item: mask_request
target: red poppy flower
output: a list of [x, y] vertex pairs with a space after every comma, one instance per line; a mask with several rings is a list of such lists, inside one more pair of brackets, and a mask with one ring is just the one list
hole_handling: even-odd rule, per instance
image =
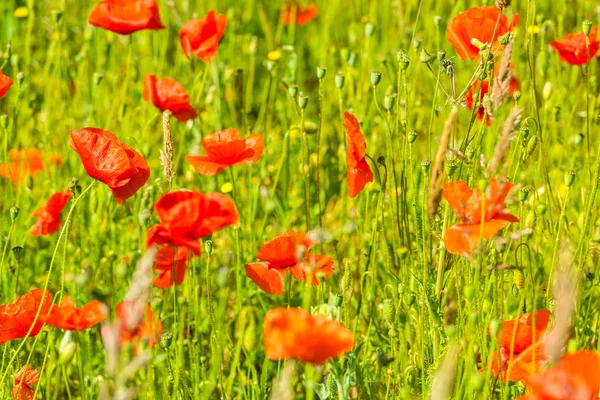
[[148, 179], [150, 174], [149, 166], [142, 155], [122, 142], [111, 132], [96, 128], [84, 128], [80, 130], [74, 130], [70, 132], [71, 138], [70, 145], [79, 155], [89, 176], [106, 184], [111, 190], [119, 204], [131, 197], [143, 186]]
[[150, 228], [147, 232], [147, 246], [149, 247], [154, 244], [161, 245], [165, 244], [185, 247], [191, 250], [196, 254], [200, 254], [200, 246], [198, 240], [228, 226], [236, 224], [239, 220], [239, 216], [233, 201], [225, 195], [218, 193], [203, 194], [199, 192], [180, 190], [165, 194], [155, 203], [154, 208], [161, 223]]
[[[498, 367], [498, 352], [493, 352], [492, 357], [492, 370], [497, 377], [500, 373], [504, 381], [524, 381], [537, 372], [548, 362], [545, 352], [545, 336], [551, 313], [547, 310], [539, 310], [532, 313], [523, 314], [517, 319], [503, 322], [498, 338], [500, 345], [500, 367]], [[514, 345], [511, 359], [511, 348]]]
[[597, 353], [589, 351], [579, 351], [575, 353], [566, 355], [552, 368], [538, 375], [532, 377], [526, 381], [526, 386], [530, 390], [530, 394], [519, 398], [522, 400], [569, 400], [573, 399], [582, 400], [593, 400], [597, 399], [600, 385], [600, 357]]
[[482, 189], [471, 190], [465, 181], [450, 182], [442, 186], [442, 195], [448, 202], [462, 223], [453, 225], [446, 230], [444, 241], [446, 249], [450, 254], [470, 256], [475, 246], [480, 242], [483, 223], [483, 238], [488, 241], [511, 222], [517, 222], [518, 218], [507, 211], [504, 201], [514, 184], [507, 182], [499, 185], [495, 179], [491, 179], [486, 190], [485, 209], [482, 216]]
[[264, 291], [270, 294], [283, 294], [286, 270], [290, 272], [294, 278], [304, 283], [312, 270], [312, 284], [316, 286], [320, 283], [319, 278], [328, 278], [333, 272], [333, 261], [330, 257], [319, 255], [309, 255], [308, 252], [317, 242], [310, 239], [307, 233], [302, 232], [290, 231], [265, 243], [258, 252], [256, 258], [265, 261], [245, 264], [246, 275], [251, 279]]
[[160, 275], [155, 278], [153, 282], [154, 285], [160, 288], [167, 288], [173, 286], [174, 282], [173, 277], [173, 269], [175, 269], [175, 285], [180, 285], [184, 280], [187, 267], [187, 260], [193, 256], [193, 253], [189, 251], [186, 247], [179, 247], [167, 245], [160, 248], [156, 255], [154, 270], [161, 271]]
[[499, 8], [495, 6], [485, 6], [468, 9], [454, 17], [448, 26], [446, 36], [448, 40], [463, 60], [471, 59], [480, 60], [479, 49], [471, 43], [472, 39], [477, 39], [483, 43], [491, 44], [493, 36], [494, 42], [491, 46], [491, 51], [495, 53], [499, 46], [498, 42], [498, 38], [511, 31], [514, 26], [520, 21], [517, 13], [510, 22], [505, 15], [501, 16], [497, 26], [498, 17], [501, 12]]
[[154, 30], [165, 29], [162, 25], [156, 0], [103, 0], [93, 8], [87, 22], [91, 24], [119, 34], [126, 35], [145, 29]]
[[120, 334], [120, 339], [121, 343], [130, 342], [136, 344], [140, 341], [147, 343], [149, 347], [155, 346], [162, 333], [162, 324], [159, 318], [154, 318], [150, 305], [146, 304], [145, 306], [134, 301], [125, 300], [117, 305], [115, 312], [119, 320]]
[[108, 315], [108, 311], [105, 305], [98, 301], [94, 300], [86, 304], [79, 310], [73, 301], [70, 297], [65, 296], [59, 305], [53, 305], [50, 309], [48, 316], [45, 319], [46, 324], [52, 326], [65, 330], [72, 330], [83, 331], [89, 329], [106, 319]]
[[[40, 332], [44, 325], [43, 321], [50, 308], [52, 295], [48, 292], [41, 289], [34, 289], [28, 293], [19, 297], [12, 303], [5, 304], [0, 306], [0, 345], [12, 340], [26, 337], [31, 328], [30, 337], [36, 336]], [[36, 321], [36, 316], [39, 310], [39, 316]]]
[[289, 358], [294, 358], [304, 362], [315, 364], [321, 364], [352, 349], [354, 341], [352, 332], [336, 321], [320, 316], [313, 316], [305, 310], [294, 308], [277, 308], [269, 311], [264, 319], [263, 332], [266, 357], [272, 360], [279, 360]]
[[373, 174], [365, 158], [366, 150], [366, 143], [358, 122], [355, 116], [346, 111], [344, 114], [345, 121], [344, 126], [346, 130], [346, 146], [347, 154], [346, 161], [348, 166], [347, 175], [349, 189], [349, 196], [353, 198], [362, 191], [366, 184], [373, 181]]
[[[471, 88], [465, 97], [465, 102], [468, 109], [473, 109], [474, 105], [474, 99], [479, 89], [479, 81], [477, 81]], [[477, 113], [477, 117], [480, 121], [484, 119], [484, 116], [486, 116], [485, 122], [488, 127], [493, 123], [490, 117], [486, 115], [486, 111], [484, 106], [480, 105], [478, 109]], [[519, 81], [513, 77], [510, 82], [509, 89], [509, 94], [513, 95], [520, 87]], [[489, 83], [486, 79], [482, 83], [480, 95], [480, 104], [483, 100], [484, 96], [489, 93]]]
[[[567, 34], [563, 39], [552, 41], [551, 46], [554, 51], [557, 52], [562, 61], [574, 65], [582, 65], [588, 63], [588, 54], [586, 48], [586, 35], [582, 32]], [[597, 38], [598, 34], [598, 27], [593, 27], [589, 36], [589, 59], [591, 60], [598, 52], [600, 45], [600, 43]]]
[[38, 220], [31, 231], [31, 235], [34, 236], [48, 235], [54, 233], [60, 229], [61, 221], [61, 214], [67, 204], [68, 200], [72, 198], [72, 194], [69, 189], [65, 189], [64, 191], [53, 194], [44, 206], [40, 207], [34, 212], [31, 215], [38, 218]]
[[0, 98], [4, 97], [7, 93], [13, 82], [13, 80], [9, 77], [3, 74], [3, 73], [0, 69]]
[[290, 4], [282, 13], [283, 23], [286, 25], [290, 25], [291, 23], [293, 11], [292, 7], [296, 7], [295, 13], [296, 11], [295, 25], [300, 26], [305, 25], [309, 23], [316, 18], [319, 14], [316, 4], [309, 4], [305, 9], [299, 4], [294, 5]]
[[39, 371], [30, 369], [28, 366], [23, 366], [17, 373], [15, 376], [15, 383], [11, 393], [12, 398], [18, 400], [34, 400], [35, 390], [31, 387], [38, 383], [39, 379]]
[[190, 104], [190, 98], [181, 84], [175, 80], [170, 78], [164, 78], [158, 79], [152, 74], [147, 74], [144, 79], [144, 86], [143, 97], [145, 101], [152, 102], [159, 110], [164, 111], [169, 110], [178, 121], [183, 122], [196, 118], [196, 112]]
[[264, 141], [263, 136], [257, 133], [253, 133], [245, 139], [241, 139], [239, 131], [233, 128], [229, 128], [215, 133], [206, 137], [203, 141], [203, 146], [207, 153], [207, 156], [190, 156], [186, 157], [187, 161], [193, 166], [196, 171], [204, 175], [210, 176], [218, 174], [231, 166], [245, 165], [254, 163], [258, 161], [263, 153], [264, 145]]
[[186, 22], [179, 31], [180, 42], [185, 55], [189, 58], [191, 53], [204, 62], [212, 62], [217, 56], [219, 43], [225, 31], [227, 23], [227, 17], [223, 14], [217, 14], [212, 9], [203, 19], [193, 19]]
[[46, 170], [46, 165], [60, 165], [63, 159], [58, 155], [51, 154], [46, 156], [38, 149], [13, 149], [9, 151], [9, 157], [12, 161], [5, 164], [0, 164], [0, 175], [4, 178], [9, 179], [15, 184], [24, 183], [28, 176], [34, 177], [40, 172]]

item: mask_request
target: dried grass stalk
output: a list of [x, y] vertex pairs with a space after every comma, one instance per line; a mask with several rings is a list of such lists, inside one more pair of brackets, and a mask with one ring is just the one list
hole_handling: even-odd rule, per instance
[[441, 198], [441, 191], [444, 179], [444, 162], [449, 146], [450, 139], [457, 116], [458, 112], [457, 108], [453, 108], [445, 124], [434, 163], [432, 168], [431, 179], [431, 187], [428, 202], [428, 214], [430, 219], [436, 214]]
[[520, 119], [523, 109], [517, 107], [513, 107], [503, 127], [502, 133], [495, 148], [493, 155], [488, 165], [487, 174], [491, 176], [499, 170], [509, 152], [511, 142], [513, 138], [516, 127]]

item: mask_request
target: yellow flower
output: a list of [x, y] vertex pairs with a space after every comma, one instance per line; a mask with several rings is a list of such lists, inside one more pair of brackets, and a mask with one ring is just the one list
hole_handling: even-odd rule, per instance
[[272, 61], [276, 61], [280, 59], [282, 54], [281, 50], [275, 50], [268, 53], [267, 58]]
[[29, 14], [29, 12], [27, 8], [25, 7], [19, 7], [15, 10], [14, 15], [17, 18], [24, 18], [28, 16]]
[[232, 191], [233, 190], [233, 186], [231, 182], [227, 182], [222, 185], [221, 190], [222, 193], [228, 193]]

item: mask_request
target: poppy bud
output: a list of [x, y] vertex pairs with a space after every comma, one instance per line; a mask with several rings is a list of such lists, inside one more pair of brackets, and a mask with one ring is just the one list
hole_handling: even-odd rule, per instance
[[531, 191], [532, 190], [528, 187], [522, 187], [518, 192], [518, 197], [519, 201], [523, 203], [523, 202], [527, 201], [529, 195]]
[[415, 295], [411, 293], [407, 293], [404, 297], [404, 300], [406, 304], [408, 307], [412, 306], [415, 302]]
[[486, 48], [487, 46], [482, 42], [480, 40], [476, 38], [472, 38], [471, 40], [471, 44], [478, 48], [480, 50], [482, 50]]
[[571, 187], [574, 181], [576, 174], [577, 173], [573, 170], [570, 170], [566, 172], [564, 176], [564, 181], [565, 185], [569, 188]]
[[256, 348], [257, 341], [256, 328], [253, 323], [244, 330], [243, 343], [244, 349], [247, 351], [251, 351]]
[[581, 133], [579, 133], [574, 136], [573, 141], [575, 145], [581, 145], [579, 144], [583, 143], [584, 135]]
[[18, 264], [20, 264], [23, 258], [24, 254], [24, 248], [20, 246], [16, 246], [12, 248], [12, 250], [13, 256]]
[[72, 339], [72, 331], [66, 331], [65, 334], [61, 340], [59, 347], [59, 357], [58, 361], [59, 365], [64, 365], [71, 361], [76, 351], [77, 345]]
[[475, 152], [475, 147], [471, 145], [467, 147], [465, 151], [465, 154], [468, 159], [471, 160], [474, 158]]
[[417, 137], [417, 132], [413, 130], [407, 133], [407, 139], [409, 143], [409, 144], [413, 144], [416, 141]]
[[582, 30], [586, 37], [590, 35], [591, 30], [592, 26], [592, 22], [588, 20], [586, 20], [582, 22]]
[[537, 145], [537, 135], [533, 135], [529, 140], [527, 144], [526, 151], [524, 157], [524, 159], [526, 159], [532, 155], [535, 150], [535, 149]]
[[513, 97], [516, 103], [518, 103], [522, 95], [522, 93], [518, 90], [513, 93]]
[[430, 170], [431, 162], [430, 160], [425, 160], [421, 162], [421, 167], [423, 171], [424, 174], [427, 174], [429, 171]]
[[14, 222], [18, 216], [20, 211], [21, 210], [17, 207], [13, 207], [10, 209], [11, 219]]
[[536, 224], [537, 220], [537, 217], [535, 213], [536, 212], [530, 211], [527, 216], [525, 222], [525, 224], [526, 228], [531, 229], [535, 229]]
[[541, 216], [545, 215], [547, 210], [547, 208], [545, 204], [543, 203], [541, 203], [537, 205], [537, 214]]
[[435, 25], [438, 29], [440, 27], [441, 23], [442, 17], [438, 15], [436, 15], [433, 20], [434, 22], [434, 27]]
[[386, 166], [386, 162], [385, 157], [381, 156], [379, 157], [378, 157], [376, 161], [377, 161], [377, 163], [385, 167]]
[[326, 74], [327, 68], [316, 67], [318, 68], [317, 69], [316, 73], [319, 80], [325, 79], [324, 78]]
[[173, 339], [173, 335], [171, 333], [167, 332], [167, 333], [162, 334], [161, 339], [161, 346], [166, 350], [167, 350], [171, 347]]
[[348, 60], [348, 64], [352, 67], [356, 64], [357, 58], [357, 54], [355, 53], [351, 53], [349, 58]]
[[414, 38], [411, 44], [414, 50], [418, 50], [420, 48], [422, 41], [422, 40], [418, 38]]
[[149, 227], [149, 221], [151, 214], [150, 210], [145, 209], [141, 211], [140, 211], [138, 215], [138, 219], [140, 226], [144, 228]]
[[208, 256], [210, 256], [212, 255], [213, 247], [213, 243], [211, 240], [207, 240], [204, 242], [205, 250]]
[[335, 79], [335, 83], [338, 88], [338, 89], [342, 89], [344, 86], [345, 80], [345, 76], [340, 72], [336, 75]]
[[0, 126], [4, 129], [6, 129], [8, 126], [8, 116], [5, 114], [4, 114], [0, 116]]
[[512, 40], [514, 35], [512, 32], [507, 32], [507, 33], [503, 35], [498, 38], [498, 43], [499, 41], [500, 45], [505, 46], [509, 44]]
[[428, 64], [433, 60], [433, 56], [432, 56], [427, 52], [425, 48], [422, 48], [420, 54], [420, 62], [423, 63]]
[[492, 319], [490, 322], [490, 327], [489, 325], [490, 332], [492, 335], [492, 336], [496, 337], [498, 334], [502, 325], [500, 321], [497, 319]]
[[342, 48], [340, 51], [340, 55], [343, 61], [347, 62], [349, 59], [350, 53], [348, 48]]
[[476, 394], [482, 390], [485, 382], [485, 374], [481, 372], [476, 372], [471, 375], [470, 380], [470, 386]]
[[544, 100], [548, 101], [551, 97], [553, 93], [553, 87], [552, 83], [548, 81], [549, 82], [546, 82], [543, 88], [543, 92], [542, 92]]
[[404, 51], [402, 51], [397, 53], [397, 57], [400, 69], [404, 71], [406, 71], [410, 63], [410, 59], [409, 58]]
[[555, 106], [553, 110], [553, 114], [555, 122], [558, 122], [560, 114], [561, 109], [560, 106]]
[[526, 143], [528, 137], [530, 132], [529, 126], [527, 125], [522, 125], [520, 129], [520, 135], [524, 143]]
[[380, 82], [382, 77], [382, 73], [378, 71], [372, 71], [370, 76], [371, 84], [376, 87]]
[[102, 82], [104, 77], [104, 73], [100, 72], [94, 72], [93, 77], [93, 82], [94, 86], [97, 86]]
[[22, 85], [24, 81], [25, 77], [23, 72], [19, 72], [18, 74], [17, 72], [16, 78], [18, 82], [19, 85]]
[[372, 23], [367, 23], [365, 26], [365, 36], [366, 38], [370, 38], [373, 34], [375, 30], [375, 25], [371, 24]]
[[308, 102], [308, 96], [305, 95], [301, 92], [300, 92], [297, 99], [297, 103], [300, 108], [300, 109], [304, 110], [307, 106]]
[[388, 111], [392, 110], [394, 106], [396, 98], [396, 94], [389, 94], [385, 96], [384, 101], [384, 108]]
[[443, 50], [438, 50], [437, 55], [437, 60], [441, 62], [442, 61], [444, 60], [446, 56], [446, 52]]
[[452, 161], [447, 161], [445, 164], [445, 172], [448, 177], [451, 178], [454, 174], [458, 166], [456, 162]]
[[289, 94], [291, 98], [296, 98], [296, 96], [298, 92], [298, 86], [296, 85], [289, 85], [287, 89], [288, 93]]

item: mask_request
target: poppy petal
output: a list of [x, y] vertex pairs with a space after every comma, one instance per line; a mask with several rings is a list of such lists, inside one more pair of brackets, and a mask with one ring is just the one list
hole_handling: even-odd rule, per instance
[[[473, 225], [467, 224], [457, 224], [447, 228], [444, 238], [445, 249], [450, 253], [457, 255], [471, 255], [474, 248], [480, 242], [481, 226], [480, 224]], [[505, 220], [495, 219], [484, 223], [483, 234], [485, 240], [491, 239], [493, 237], [501, 230], [509, 224], [509, 222]]]
[[253, 280], [265, 293], [280, 295], [284, 294], [284, 289], [286, 269], [285, 268], [271, 267], [265, 262], [246, 263], [245, 266], [246, 276]]
[[329, 277], [333, 274], [333, 266], [334, 262], [333, 259], [327, 256], [317, 255], [309, 255], [306, 259], [288, 268], [292, 276], [297, 280], [301, 282], [306, 282], [307, 277], [312, 269], [312, 285], [315, 286], [319, 285], [321, 281]]

